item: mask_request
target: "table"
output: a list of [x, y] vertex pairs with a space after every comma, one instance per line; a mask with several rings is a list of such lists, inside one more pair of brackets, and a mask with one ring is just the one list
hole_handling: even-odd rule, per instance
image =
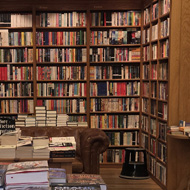
[[167, 190], [189, 190], [190, 188], [190, 138], [184, 135], [172, 135], [168, 134], [167, 137]]
[[12, 159], [8, 158], [0, 158], [0, 162], [11, 162], [9, 163], [17, 162], [32, 161], [47, 160], [48, 162], [49, 167], [56, 168], [65, 168], [67, 173], [67, 174], [71, 174], [72, 172], [72, 163], [74, 160], [74, 158], [16, 158]]

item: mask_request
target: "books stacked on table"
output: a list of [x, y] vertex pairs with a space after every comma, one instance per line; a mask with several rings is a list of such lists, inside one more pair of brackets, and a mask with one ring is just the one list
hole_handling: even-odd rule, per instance
[[25, 136], [21, 136], [23, 137], [20, 137], [17, 143], [16, 150], [16, 158], [32, 158], [33, 154], [33, 148], [32, 141], [32, 137], [28, 136], [29, 137]]
[[72, 121], [67, 121], [67, 126], [73, 127], [77, 127], [78, 126], [78, 122]]
[[76, 147], [76, 142], [74, 137], [51, 137], [49, 143], [50, 141], [49, 145], [50, 153], [50, 158], [60, 158], [71, 157], [75, 157]]
[[104, 181], [100, 175], [94, 174], [67, 174], [67, 183], [63, 184], [52, 184], [52, 190], [60, 190], [65, 189], [72, 190], [70, 189], [90, 190], [107, 190], [107, 187]]
[[31, 161], [27, 162], [18, 162], [12, 163], [8, 165], [7, 170], [5, 177], [6, 185], [6, 190], [13, 190], [30, 189], [49, 190], [48, 171], [48, 165], [47, 161]]
[[3, 190], [4, 188], [5, 183], [4, 185], [5, 182], [5, 171], [6, 173], [8, 163], [1, 163], [0, 161], [0, 190]]
[[0, 158], [15, 158], [16, 146], [17, 145], [0, 145]]
[[54, 110], [47, 110], [47, 121], [46, 126], [52, 126], [56, 127], [57, 121], [56, 111]]
[[35, 107], [36, 115], [36, 126], [39, 127], [45, 127], [46, 125], [46, 107], [44, 106], [37, 106]]
[[36, 118], [32, 116], [28, 116], [25, 120], [25, 126], [28, 127], [34, 127], [36, 124]]
[[26, 126], [25, 121], [27, 117], [27, 114], [18, 114], [17, 120], [15, 120], [15, 127], [25, 127]]
[[57, 127], [67, 126], [68, 116], [67, 114], [57, 114]]
[[66, 183], [66, 170], [63, 168], [49, 168], [49, 181], [50, 185], [57, 184], [61, 184]]
[[50, 152], [48, 145], [49, 145], [49, 138], [46, 136], [40, 136], [38, 137], [33, 137], [33, 158], [47, 158], [51, 157], [49, 156]]

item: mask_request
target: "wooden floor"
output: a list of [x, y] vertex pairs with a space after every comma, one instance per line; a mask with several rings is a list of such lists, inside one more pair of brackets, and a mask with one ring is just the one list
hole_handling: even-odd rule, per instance
[[161, 189], [151, 178], [143, 180], [132, 180], [121, 178], [119, 177], [121, 170], [121, 168], [100, 168], [100, 174], [104, 180], [107, 185], [107, 190], [161, 190]]

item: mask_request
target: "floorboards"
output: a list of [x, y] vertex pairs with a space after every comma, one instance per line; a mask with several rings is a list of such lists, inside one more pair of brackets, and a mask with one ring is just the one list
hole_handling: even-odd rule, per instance
[[104, 180], [107, 185], [107, 190], [161, 190], [161, 189], [151, 178], [143, 180], [132, 180], [121, 178], [119, 177], [121, 170], [121, 168], [100, 168], [100, 174]]

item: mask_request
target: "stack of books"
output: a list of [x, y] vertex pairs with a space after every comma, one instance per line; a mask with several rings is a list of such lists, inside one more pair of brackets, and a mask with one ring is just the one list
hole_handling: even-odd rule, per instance
[[72, 121], [67, 121], [67, 126], [73, 127], [77, 127], [78, 126], [78, 122]]
[[57, 114], [57, 127], [67, 126], [68, 116], [67, 114]]
[[17, 145], [0, 145], [0, 158], [15, 158], [16, 146]]
[[76, 147], [76, 142], [74, 137], [50, 137], [49, 141], [50, 157], [51, 158], [58, 158], [71, 157], [75, 157]]
[[46, 125], [46, 107], [44, 106], [37, 106], [35, 107], [36, 115], [36, 126], [39, 127], [45, 127]]
[[51, 126], [56, 127], [57, 121], [57, 119], [56, 110], [47, 110], [47, 121], [46, 126]]
[[22, 136], [24, 137], [20, 137], [17, 143], [16, 150], [16, 158], [32, 158], [33, 156], [33, 150], [32, 141], [32, 137], [28, 136], [29, 137], [24, 136], [26, 137]]
[[48, 158], [50, 157], [49, 142], [49, 138], [46, 136], [42, 136], [38, 137], [33, 137], [33, 158]]
[[25, 120], [25, 126], [28, 127], [34, 127], [36, 124], [36, 118], [32, 116], [28, 116]]
[[5, 178], [5, 171], [6, 173], [8, 163], [0, 163], [0, 190], [4, 190]]
[[20, 162], [12, 163], [8, 165], [5, 177], [6, 185], [6, 190], [11, 190], [31, 189], [38, 189], [49, 190], [48, 171], [48, 165], [47, 161], [32, 161], [28, 162]]
[[27, 115], [25, 114], [18, 114], [17, 120], [15, 120], [15, 127], [25, 127], [26, 123], [25, 125], [25, 121], [27, 117]]

